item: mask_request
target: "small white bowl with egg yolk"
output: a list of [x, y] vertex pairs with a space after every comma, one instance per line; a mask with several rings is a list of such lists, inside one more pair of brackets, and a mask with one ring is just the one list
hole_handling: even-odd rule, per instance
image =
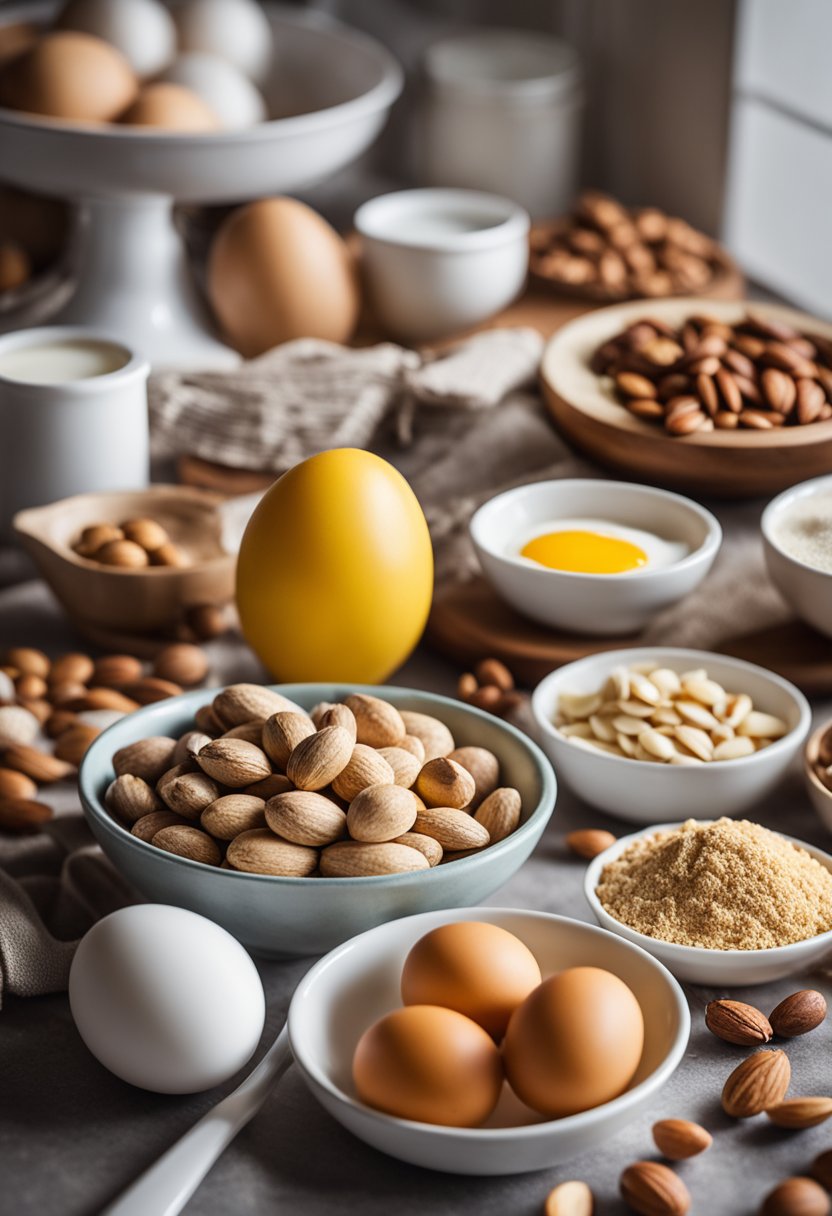
[[642, 485], [596, 479], [563, 479], [524, 485], [500, 494], [480, 507], [470, 521], [470, 534], [484, 572], [496, 592], [519, 613], [550, 628], [588, 635], [620, 636], [638, 632], [656, 614], [694, 590], [709, 571], [721, 544], [722, 532], [716, 517], [692, 500], [670, 492]]

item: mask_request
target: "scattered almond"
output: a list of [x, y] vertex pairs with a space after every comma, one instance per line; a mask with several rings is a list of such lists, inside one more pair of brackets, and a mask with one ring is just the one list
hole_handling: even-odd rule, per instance
[[49, 658], [43, 651], [29, 647], [11, 647], [5, 653], [5, 664], [23, 674], [30, 674], [45, 678], [49, 676], [51, 665]]
[[594, 1208], [594, 1202], [591, 1190], [583, 1181], [574, 1180], [562, 1183], [555, 1187], [548, 1195], [545, 1202], [545, 1216], [593, 1216]]
[[792, 994], [783, 1000], [771, 1013], [769, 1019], [774, 1033], [780, 1037], [791, 1038], [800, 1036], [815, 1029], [825, 1020], [827, 1013], [827, 1003], [822, 994], [814, 990], [802, 990]]
[[774, 1035], [770, 1022], [760, 1010], [746, 1003], [725, 999], [710, 1001], [705, 1009], [705, 1023], [711, 1033], [729, 1043], [741, 1046], [758, 1046], [769, 1042]]
[[49, 669], [48, 678], [50, 688], [62, 683], [73, 683], [85, 685], [91, 681], [95, 670], [95, 664], [87, 654], [70, 652], [63, 655], [53, 661]]
[[515, 686], [514, 678], [506, 665], [496, 658], [485, 658], [475, 666], [474, 675], [480, 685], [495, 686], [502, 692], [507, 692], [513, 690]]
[[796, 1176], [786, 1179], [778, 1184], [766, 1197], [760, 1210], [762, 1216], [827, 1216], [830, 1211], [830, 1201], [825, 1191], [812, 1178]]
[[20, 834], [37, 831], [40, 826], [53, 818], [53, 811], [51, 807], [33, 799], [0, 797], [0, 831], [4, 832]]
[[748, 1118], [777, 1105], [785, 1098], [791, 1078], [791, 1071], [788, 1058], [782, 1050], [761, 1050], [744, 1059], [731, 1073], [724, 1084], [721, 1097], [722, 1107], [727, 1115], [737, 1118]]
[[265, 819], [268, 826], [273, 832], [293, 843], [313, 847], [329, 845], [345, 835], [347, 821], [345, 813], [326, 797], [311, 791], [294, 790], [274, 796], [265, 805]]
[[819, 1182], [827, 1191], [832, 1191], [832, 1148], [819, 1154], [814, 1160], [811, 1167], [810, 1172], [813, 1178]]
[[650, 1161], [637, 1161], [626, 1168], [621, 1175], [619, 1185], [621, 1195], [625, 1203], [640, 1216], [685, 1216], [691, 1205], [691, 1196], [684, 1182], [670, 1169], [661, 1163]]
[[817, 1096], [805, 1096], [785, 1100], [772, 1107], [766, 1109], [766, 1115], [776, 1126], [792, 1129], [802, 1129], [816, 1126], [826, 1121], [832, 1114], [832, 1098]]
[[114, 654], [101, 657], [95, 661], [91, 675], [87, 681], [80, 681], [96, 687], [107, 688], [117, 688], [140, 679], [143, 673], [141, 663], [135, 656]]
[[712, 1137], [708, 1131], [697, 1123], [680, 1119], [665, 1119], [654, 1123], [652, 1130], [653, 1138], [659, 1151], [670, 1160], [683, 1160], [697, 1155], [707, 1150], [712, 1145]]
[[394, 842], [374, 843], [362, 843], [348, 840], [331, 845], [322, 851], [320, 863], [322, 877], [358, 877], [409, 872], [429, 869], [429, 863], [424, 854], [416, 848]]
[[23, 773], [12, 769], [0, 767], [0, 799], [29, 800], [34, 799], [37, 793], [37, 785], [32, 779]]
[[39, 724], [37, 717], [27, 709], [16, 705], [2, 705], [0, 709], [0, 749], [18, 744], [27, 745], [33, 741], [38, 734]]
[[184, 687], [192, 687], [198, 685], [205, 679], [209, 666], [207, 656], [200, 646], [182, 642], [169, 645], [163, 648], [156, 656], [153, 663], [153, 675], [162, 679]]
[[615, 843], [616, 837], [611, 833], [602, 829], [580, 829], [569, 833], [566, 837], [566, 845], [575, 855], [590, 861]]
[[59, 736], [55, 744], [54, 754], [58, 759], [63, 760], [74, 766], [78, 767], [92, 742], [101, 734], [101, 729], [79, 724], [71, 727]]
[[47, 784], [67, 779], [75, 770], [71, 764], [40, 751], [36, 748], [20, 744], [5, 748], [4, 763], [6, 767], [25, 774], [38, 784]]
[[130, 713], [139, 707], [138, 701], [113, 688], [95, 686], [88, 689], [82, 695], [62, 703], [63, 707], [75, 713], [97, 709], [112, 709], [124, 714]]
[[268, 829], [259, 829], [242, 833], [229, 843], [226, 856], [231, 868], [247, 872], [289, 877], [306, 877], [316, 869], [318, 862], [317, 850], [280, 839]]
[[140, 705], [152, 704], [181, 694], [182, 688], [179, 684], [153, 676], [144, 676], [139, 679], [122, 685], [124, 694]]

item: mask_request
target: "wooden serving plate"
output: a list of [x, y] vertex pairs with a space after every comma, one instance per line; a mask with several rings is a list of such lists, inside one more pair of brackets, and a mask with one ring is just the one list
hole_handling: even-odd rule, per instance
[[801, 312], [778, 305], [689, 298], [624, 303], [593, 311], [565, 325], [546, 346], [541, 367], [541, 381], [545, 402], [559, 432], [576, 448], [616, 472], [656, 485], [687, 490], [722, 498], [749, 498], [773, 494], [802, 481], [832, 470], [832, 420], [768, 431], [735, 430], [671, 437], [660, 427], [637, 418], [615, 399], [609, 378], [598, 377], [590, 370], [589, 360], [596, 348], [638, 318], [653, 316], [675, 326], [693, 313], [708, 313], [731, 323], [739, 319], [749, 306], [756, 314], [782, 320], [803, 331], [832, 338], [832, 326]]
[[[430, 645], [464, 669], [470, 669], [480, 659], [491, 656], [502, 660], [522, 685], [533, 686], [553, 669], [581, 658], [610, 650], [644, 646], [645, 638], [640, 634], [617, 637], [582, 636], [553, 630], [522, 617], [497, 596], [485, 579], [477, 578], [469, 582], [449, 585], [436, 594], [425, 637]], [[796, 684], [810, 697], [832, 694], [832, 642], [796, 620], [734, 637], [717, 646], [715, 650], [766, 667]]]

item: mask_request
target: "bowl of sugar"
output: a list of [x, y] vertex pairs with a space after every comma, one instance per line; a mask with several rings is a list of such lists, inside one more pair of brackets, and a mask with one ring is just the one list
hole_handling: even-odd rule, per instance
[[771, 501], [763, 513], [761, 525], [765, 556], [769, 574], [777, 589], [799, 617], [827, 637], [832, 637], [832, 474], [806, 481], [781, 493]]

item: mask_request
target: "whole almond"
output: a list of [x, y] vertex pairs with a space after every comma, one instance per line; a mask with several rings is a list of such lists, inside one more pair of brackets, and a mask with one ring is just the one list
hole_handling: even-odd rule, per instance
[[175, 763], [173, 758], [176, 747], [176, 741], [166, 736], [151, 736], [120, 748], [113, 754], [112, 763], [117, 776], [129, 773], [141, 777], [150, 783], [154, 783]]
[[339, 726], [327, 726], [297, 744], [289, 757], [286, 768], [287, 777], [300, 789], [315, 791], [326, 787], [342, 772], [349, 762], [353, 751], [353, 740], [344, 728]]
[[832, 1098], [820, 1096], [804, 1096], [785, 1100], [766, 1110], [767, 1117], [777, 1126], [790, 1129], [803, 1129], [820, 1125], [832, 1116]]
[[[396, 745], [399, 749], [407, 751], [413, 755], [418, 760], [420, 769], [427, 759], [425, 745], [421, 738], [411, 734], [408, 734]], [[832, 763], [832, 757], [829, 762]]]
[[121, 525], [121, 529], [125, 538], [141, 546], [146, 552], [150, 553], [158, 549], [169, 541], [168, 533], [162, 525], [152, 518], [141, 517], [125, 521]]
[[4, 763], [6, 767], [23, 773], [38, 784], [46, 784], [64, 780], [74, 773], [74, 768], [71, 764], [40, 751], [36, 748], [20, 744], [5, 748]]
[[201, 705], [197, 710], [194, 717], [195, 728], [214, 737], [221, 735], [226, 728], [223, 722], [218, 718], [213, 709], [213, 705]]
[[727, 1042], [742, 1046], [758, 1046], [769, 1042], [773, 1036], [773, 1031], [769, 1021], [761, 1011], [746, 1003], [725, 999], [710, 1001], [705, 1009], [705, 1023], [710, 1032]]
[[[421, 741], [425, 754], [425, 761], [450, 754], [456, 748], [452, 733], [446, 725], [435, 717], [415, 711], [402, 710], [401, 715], [408, 736], [413, 736]], [[403, 740], [399, 745], [406, 745]]]
[[144, 841], [150, 843], [156, 833], [166, 827], [176, 825], [189, 826], [186, 820], [169, 810], [164, 809], [148, 813], [134, 822], [131, 828], [131, 834]]
[[151, 844], [167, 852], [207, 865], [218, 866], [222, 859], [221, 850], [211, 836], [197, 828], [189, 825], [171, 825], [160, 830], [152, 837]]
[[626, 1168], [620, 1176], [619, 1187], [622, 1198], [631, 1209], [642, 1216], [685, 1216], [691, 1205], [691, 1196], [684, 1182], [670, 1169], [661, 1163], [650, 1161], [637, 1161]]
[[177, 740], [172, 758], [174, 765], [187, 760], [194, 760], [201, 749], [212, 741], [212, 737], [200, 731], [189, 731]]
[[192, 773], [200, 771], [194, 758], [189, 757], [180, 763], [174, 765], [165, 771], [158, 779], [156, 783], [156, 790], [161, 793], [164, 787], [171, 782], [184, 774]]
[[262, 747], [273, 762], [281, 771], [285, 771], [289, 757], [296, 746], [304, 739], [316, 733], [316, 725], [307, 714], [295, 711], [282, 711], [267, 718], [262, 728]]
[[[396, 784], [394, 771], [390, 764], [380, 752], [364, 744], [355, 744], [348, 765], [332, 780], [332, 788], [335, 794], [350, 803], [364, 790], [371, 786]], [[407, 753], [401, 753], [414, 763], [415, 759]]]
[[37, 794], [37, 785], [31, 778], [20, 772], [8, 768], [0, 767], [0, 798], [18, 800], [18, 799], [29, 800], [34, 799]]
[[276, 713], [288, 710], [296, 710], [297, 706], [280, 694], [266, 687], [258, 685], [242, 683], [228, 686], [217, 694], [212, 703], [212, 710], [219, 723], [226, 729], [258, 718], [267, 719]]
[[473, 777], [475, 784], [475, 793], [467, 808], [472, 811], [476, 810], [484, 798], [494, 791], [498, 786], [500, 777], [500, 762], [494, 753], [485, 748], [477, 746], [466, 746], [453, 749], [448, 758], [463, 767]]
[[168, 645], [158, 652], [153, 662], [153, 675], [184, 687], [194, 687], [205, 679], [209, 666], [207, 656], [201, 647], [189, 643], [181, 642]]
[[83, 529], [78, 540], [73, 545], [74, 550], [83, 556], [90, 556], [107, 541], [124, 538], [124, 534], [120, 527], [110, 523], [101, 522], [90, 525]]
[[226, 841], [231, 840], [244, 831], [266, 827], [265, 802], [262, 798], [243, 794], [232, 794], [220, 797], [210, 804], [201, 812], [200, 823], [203, 829], [217, 839]]
[[220, 797], [221, 791], [217, 782], [204, 772], [186, 772], [160, 785], [158, 791], [164, 803], [172, 810], [190, 820], [197, 820], [204, 809]]
[[654, 1142], [661, 1153], [670, 1160], [683, 1160], [697, 1155], [708, 1149], [712, 1143], [712, 1137], [708, 1131], [697, 1123], [680, 1119], [664, 1119], [653, 1124], [652, 1131]]
[[32, 700], [21, 698], [19, 703], [34, 716], [42, 727], [52, 713], [52, 705], [46, 700]]
[[94, 561], [110, 566], [122, 569], [139, 569], [145, 567], [149, 564], [148, 555], [142, 547], [127, 539], [107, 541], [96, 550], [92, 557]]
[[38, 733], [39, 725], [37, 717], [27, 709], [16, 705], [5, 705], [0, 707], [0, 748], [8, 747], [16, 744], [27, 745], [33, 741]]
[[19, 701], [43, 700], [46, 696], [48, 687], [46, 682], [42, 677], [30, 674], [22, 674], [15, 680], [15, 690]]
[[560, 1184], [553, 1189], [546, 1198], [544, 1211], [546, 1216], [592, 1216], [594, 1209], [594, 1202], [591, 1190], [583, 1181], [571, 1180]]
[[419, 811], [419, 804], [411, 791], [393, 784], [371, 786], [362, 791], [351, 801], [347, 814], [347, 826], [352, 839], [365, 843], [379, 843], [391, 841], [412, 829]]
[[102, 657], [95, 661], [92, 672], [86, 681], [80, 681], [98, 687], [117, 688], [127, 683], [140, 679], [142, 675], [142, 663], [136, 658], [129, 655], [109, 655]]
[[113, 688], [96, 686], [88, 688], [83, 695], [60, 704], [74, 713], [97, 709], [108, 709], [115, 710], [124, 714], [132, 712], [140, 706], [138, 701]]
[[782, 1181], [767, 1195], [760, 1210], [762, 1216], [827, 1216], [830, 1211], [830, 1203], [828, 1195], [812, 1178], [796, 1176]]
[[85, 685], [92, 679], [95, 667], [93, 660], [86, 654], [75, 652], [71, 652], [63, 655], [53, 661], [48, 674], [50, 687], [65, 681]]
[[121, 819], [131, 824], [153, 812], [163, 810], [162, 803], [156, 793], [144, 779], [130, 774], [124, 774], [117, 777], [110, 785], [105, 794], [105, 804], [110, 811]]
[[415, 791], [423, 800], [427, 806], [446, 807], [460, 809], [467, 806], [475, 795], [476, 787], [474, 779], [468, 771], [459, 764], [446, 757], [439, 757], [425, 763], [421, 770], [414, 785]]
[[62, 707], [72, 701], [76, 701], [85, 694], [87, 690], [85, 685], [74, 681], [60, 681], [49, 686], [49, 698], [54, 707]]
[[396, 784], [408, 789], [413, 786], [422, 766], [419, 760], [413, 753], [400, 746], [379, 749], [377, 753], [386, 761], [392, 773], [392, 779]]
[[425, 870], [429, 868], [429, 862], [422, 852], [415, 848], [393, 842], [375, 843], [362, 843], [348, 840], [331, 845], [322, 851], [320, 863], [322, 877], [362, 877]]
[[397, 709], [386, 701], [368, 694], [352, 694], [344, 699], [344, 703], [354, 714], [357, 727], [357, 742], [377, 748], [397, 745], [407, 732], [401, 715]]
[[519, 824], [522, 810], [522, 800], [518, 791], [510, 786], [495, 790], [485, 798], [474, 815], [474, 819], [488, 831], [491, 845], [499, 842], [515, 831]]
[[443, 860], [443, 848], [434, 838], [415, 832], [411, 831], [403, 833], [392, 842], [414, 848], [423, 854], [431, 867], [438, 865]]
[[40, 826], [53, 818], [53, 811], [51, 807], [41, 802], [30, 799], [0, 797], [0, 831], [22, 834], [37, 831]]
[[268, 826], [274, 833], [295, 844], [318, 847], [330, 844], [344, 836], [346, 832], [346, 814], [329, 799], [315, 792], [296, 790], [276, 795], [265, 804], [265, 819]]
[[444, 850], [455, 851], [483, 848], [490, 843], [490, 837], [487, 829], [473, 817], [461, 810], [450, 808], [428, 808], [418, 812], [413, 828], [416, 832], [433, 837], [441, 844]]
[[189, 608], [186, 613], [187, 624], [199, 640], [204, 641], [210, 640], [227, 632], [229, 625], [228, 613], [225, 607], [212, 604], [203, 604]]
[[737, 1118], [746, 1118], [760, 1113], [778, 1104], [785, 1098], [791, 1078], [791, 1071], [788, 1058], [782, 1050], [763, 1050], [755, 1053], [745, 1059], [731, 1072], [724, 1085], [721, 1097], [722, 1106], [727, 1115]]
[[814, 1160], [810, 1170], [812, 1177], [820, 1183], [828, 1191], [832, 1191], [832, 1148], [819, 1154]]
[[49, 738], [55, 739], [66, 730], [78, 723], [78, 719], [77, 715], [66, 710], [60, 709], [54, 709], [44, 724], [44, 731]]
[[219, 738], [201, 749], [196, 758], [201, 769], [211, 777], [222, 784], [236, 789], [263, 779], [271, 774], [271, 765], [264, 751], [256, 745], [243, 739], [231, 739]]
[[102, 732], [99, 728], [78, 724], [71, 727], [57, 738], [54, 753], [56, 757], [78, 767], [91, 744]]
[[51, 662], [45, 653], [35, 648], [27, 647], [11, 647], [5, 653], [5, 664], [16, 669], [19, 673], [36, 675], [42, 678], [48, 678], [51, 666]]
[[597, 856], [615, 843], [616, 839], [612, 833], [601, 829], [581, 829], [569, 833], [566, 838], [566, 846], [576, 855], [586, 860], [590, 860]]
[[480, 685], [494, 685], [504, 692], [513, 690], [515, 686], [514, 678], [506, 665], [496, 658], [487, 658], [480, 661], [476, 666], [474, 670], [475, 677]]
[[145, 676], [137, 680], [122, 685], [122, 690], [126, 696], [132, 699], [140, 705], [148, 705], [180, 695], [183, 688], [177, 683], [154, 676]]
[[817, 1027], [825, 1020], [827, 1013], [827, 1003], [822, 994], [814, 990], [802, 990], [792, 994], [783, 1000], [771, 1013], [769, 1019], [774, 1033], [780, 1037], [793, 1038], [809, 1032]]
[[279, 839], [269, 828], [243, 832], [230, 842], [226, 855], [231, 867], [239, 871], [289, 877], [306, 877], [316, 869], [318, 864], [318, 850]]
[[353, 711], [343, 704], [333, 704], [325, 707], [317, 718], [313, 718], [318, 730], [330, 726], [337, 725], [345, 729], [355, 743], [357, 739], [357, 723]]
[[294, 788], [292, 784], [284, 774], [274, 773], [261, 780], [243, 788], [242, 793], [262, 798], [267, 802], [273, 797], [289, 791]]

